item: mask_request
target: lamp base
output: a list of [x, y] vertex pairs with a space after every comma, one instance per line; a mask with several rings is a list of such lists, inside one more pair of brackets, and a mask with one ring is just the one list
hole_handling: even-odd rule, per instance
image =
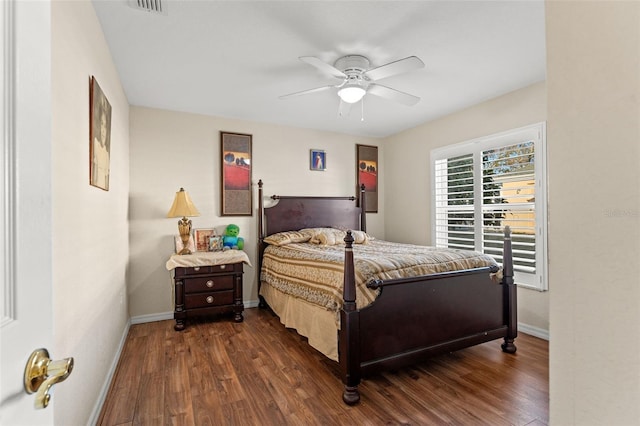
[[191, 233], [191, 220], [184, 217], [178, 221], [178, 226], [181, 239], [183, 244], [183, 249], [177, 254], [182, 255], [187, 255], [192, 254], [191, 250], [188, 247], [189, 240]]

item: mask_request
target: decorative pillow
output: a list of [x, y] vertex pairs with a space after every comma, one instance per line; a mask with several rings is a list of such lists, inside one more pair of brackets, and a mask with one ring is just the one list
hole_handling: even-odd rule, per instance
[[[308, 232], [312, 234], [312, 236], [309, 242], [322, 245], [329, 245], [344, 244], [344, 239], [346, 236], [346, 231], [334, 228], [307, 228], [300, 231], [301, 232]], [[355, 244], [366, 244], [370, 238], [364, 231], [353, 230], [352, 234]]]
[[330, 228], [307, 228], [300, 231], [302, 232], [309, 233], [311, 236], [310, 243], [318, 244], [323, 245], [333, 245], [340, 244], [345, 234], [344, 232], [336, 229]]
[[333, 245], [340, 244], [342, 241], [335, 233], [331, 232], [321, 232], [323, 231], [317, 233], [311, 238], [310, 242], [313, 243], [323, 245]]
[[[355, 245], [356, 244], [367, 244], [368, 242], [369, 241], [374, 239], [375, 238], [369, 235], [364, 231], [356, 230], [351, 230]], [[333, 228], [338, 230], [345, 231], [343, 234], [342, 239], [346, 236], [346, 231], [350, 229], [340, 226], [334, 226]]]
[[367, 244], [369, 240], [374, 238], [369, 236], [366, 232], [357, 230], [352, 231], [352, 233], [354, 239], [354, 243], [357, 244]]
[[312, 237], [314, 233], [308, 232], [303, 232], [304, 230], [300, 231], [286, 231], [270, 235], [262, 240], [266, 243], [272, 245], [280, 246], [292, 243], [298, 243], [305, 242], [309, 241]]

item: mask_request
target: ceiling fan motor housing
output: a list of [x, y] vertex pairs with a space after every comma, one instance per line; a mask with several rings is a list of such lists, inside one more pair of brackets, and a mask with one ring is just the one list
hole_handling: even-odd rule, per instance
[[362, 87], [366, 90], [368, 86], [368, 79], [363, 75], [370, 68], [370, 62], [366, 57], [359, 55], [347, 55], [336, 60], [334, 67], [343, 72], [347, 77], [340, 87], [358, 86]]
[[343, 72], [348, 76], [355, 74], [362, 74], [368, 70], [370, 66], [370, 62], [366, 57], [359, 55], [349, 55], [338, 58], [334, 64], [334, 67]]

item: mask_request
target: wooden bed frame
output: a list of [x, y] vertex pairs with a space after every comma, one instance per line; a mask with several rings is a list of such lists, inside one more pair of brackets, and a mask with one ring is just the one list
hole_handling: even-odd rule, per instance
[[[491, 273], [497, 272], [497, 268], [483, 268], [400, 279], [370, 282], [366, 286], [380, 289], [380, 294], [372, 304], [359, 310], [355, 306], [355, 280], [351, 233], [347, 232], [345, 254], [343, 303], [338, 334], [339, 361], [344, 385], [343, 401], [349, 405], [356, 404], [360, 399], [358, 387], [362, 377], [384, 370], [406, 366], [430, 356], [450, 352], [503, 337], [502, 351], [509, 353], [517, 352], [513, 341], [517, 336], [517, 312], [516, 287], [514, 283], [510, 231], [505, 227], [502, 280], [499, 284], [490, 277]], [[261, 271], [263, 253], [266, 245], [262, 240], [268, 235], [284, 231], [315, 227], [336, 227], [366, 231], [364, 188], [360, 189], [360, 207], [355, 206], [356, 197], [314, 197], [270, 196], [277, 204], [265, 209], [263, 201], [263, 184], [260, 179], [259, 184], [259, 257], [258, 266]], [[265, 307], [265, 300], [260, 296], [260, 305]]]

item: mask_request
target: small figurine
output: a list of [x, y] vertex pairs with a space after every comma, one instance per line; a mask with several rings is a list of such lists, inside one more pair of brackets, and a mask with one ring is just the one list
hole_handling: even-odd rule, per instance
[[225, 234], [223, 237], [223, 250], [229, 250], [231, 249], [242, 250], [244, 246], [244, 239], [238, 236], [240, 232], [240, 230], [238, 226], [234, 224], [231, 224], [226, 227]]

